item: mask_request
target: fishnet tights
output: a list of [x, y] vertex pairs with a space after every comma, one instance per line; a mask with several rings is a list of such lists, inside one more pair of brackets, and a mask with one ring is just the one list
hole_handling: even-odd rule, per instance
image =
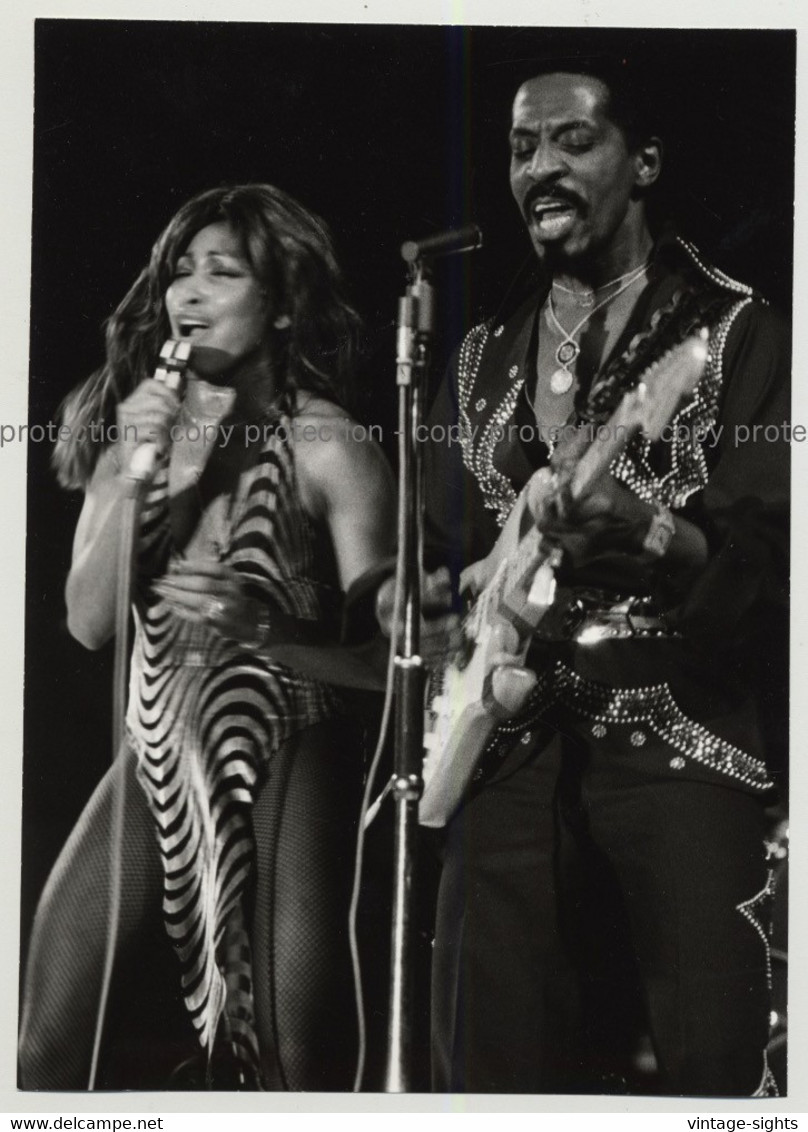
[[[273, 1089], [349, 1090], [356, 1056], [355, 1025], [347, 934], [347, 916], [362, 767], [356, 735], [348, 724], [332, 721], [307, 728], [272, 756], [269, 777], [252, 812], [257, 848], [252, 939], [256, 1019], [265, 1085]], [[153, 823], [134, 772], [135, 758], [129, 753], [109, 770], [95, 791], [63, 849], [45, 887], [34, 922], [24, 988], [19, 1054], [21, 1087], [32, 1090], [87, 1089], [107, 929], [107, 896], [110, 885], [110, 836], [115, 784], [120, 773], [126, 775], [126, 809], [122, 856], [122, 894], [115, 967], [118, 972], [137, 960], [137, 948], [145, 928], [160, 912], [162, 872]]]

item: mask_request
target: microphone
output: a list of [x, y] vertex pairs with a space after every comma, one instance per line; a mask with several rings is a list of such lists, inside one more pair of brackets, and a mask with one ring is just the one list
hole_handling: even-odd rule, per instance
[[[191, 341], [169, 338], [160, 349], [160, 361], [153, 377], [165, 384], [171, 391], [179, 393], [191, 353]], [[149, 482], [154, 476], [162, 451], [154, 441], [148, 441], [138, 446], [134, 451], [127, 474], [128, 478], [142, 484]]]
[[482, 232], [475, 223], [459, 229], [449, 230], [421, 240], [406, 241], [401, 248], [402, 257], [409, 265], [423, 258], [435, 258], [476, 249], [482, 246]]

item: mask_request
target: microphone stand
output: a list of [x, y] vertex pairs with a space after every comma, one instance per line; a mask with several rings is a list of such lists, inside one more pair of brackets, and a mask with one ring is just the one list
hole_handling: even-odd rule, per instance
[[397, 362], [399, 453], [399, 581], [402, 612], [398, 650], [395, 659], [395, 721], [394, 770], [391, 787], [395, 810], [394, 843], [394, 890], [391, 942], [391, 967], [385, 1092], [411, 1092], [410, 1076], [413, 1008], [412, 929], [414, 894], [413, 882], [417, 844], [418, 803], [423, 787], [421, 769], [423, 753], [424, 667], [420, 651], [420, 574], [422, 555], [422, 463], [417, 437], [423, 414], [423, 402], [433, 329], [434, 293], [425, 262], [418, 257], [410, 266], [410, 281], [399, 303]]
[[413, 956], [412, 952], [414, 888], [419, 802], [422, 792], [425, 668], [420, 652], [421, 576], [423, 541], [422, 459], [418, 441], [434, 328], [434, 289], [431, 282], [431, 259], [481, 247], [482, 235], [476, 224], [401, 245], [401, 256], [409, 266], [409, 281], [398, 306], [397, 361], [399, 457], [397, 603], [402, 610], [401, 624], [393, 628], [397, 636], [394, 689], [395, 693], [394, 768], [390, 786], [395, 808], [394, 839], [394, 874], [387, 1057], [384, 1090], [389, 1093], [411, 1092], [411, 1057], [413, 1029]]

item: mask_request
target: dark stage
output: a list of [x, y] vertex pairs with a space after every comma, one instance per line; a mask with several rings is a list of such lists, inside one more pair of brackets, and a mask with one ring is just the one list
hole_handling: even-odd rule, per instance
[[[203, 189], [227, 183], [269, 181], [291, 193], [329, 222], [365, 331], [357, 410], [360, 420], [381, 425], [388, 455], [395, 455], [395, 316], [406, 273], [398, 251], [402, 241], [476, 221], [484, 233], [484, 249], [440, 265], [436, 275], [439, 303], [435, 379], [451, 347], [497, 300], [529, 251], [509, 190], [507, 136], [510, 102], [522, 64], [585, 34], [547, 29], [39, 20], [36, 34], [30, 424], [48, 425], [67, 391], [102, 362], [102, 324], [146, 260], [153, 240], [182, 202]], [[611, 30], [588, 34], [596, 49], [638, 51], [673, 93], [660, 107], [669, 201], [681, 229], [721, 268], [756, 287], [787, 315], [791, 307], [794, 174], [795, 34], [774, 31]], [[110, 757], [112, 649], [88, 653], [68, 636], [62, 592], [81, 500], [58, 489], [49, 467], [50, 444], [31, 443], [28, 452], [28, 490], [22, 935], [23, 952], [37, 898], [58, 851]], [[387, 932], [384, 885], [390, 868], [386, 831], [373, 833], [366, 932]], [[429, 905], [435, 870], [426, 845], [423, 861], [421, 948], [423, 1045], [417, 1068], [427, 1089], [426, 1017]], [[767, 698], [778, 765], [785, 776], [786, 722], [782, 672], [772, 673]], [[384, 1033], [385, 962], [376, 954], [368, 972], [372, 1037]], [[162, 1087], [166, 1057], [142, 1066], [143, 1084]], [[136, 1032], [140, 1007], [123, 1005], [125, 1024]], [[371, 1055], [369, 1087], [378, 1088], [379, 1052]], [[153, 994], [170, 997], [172, 989], [156, 984]], [[115, 1085], [114, 1057], [107, 1082]]]

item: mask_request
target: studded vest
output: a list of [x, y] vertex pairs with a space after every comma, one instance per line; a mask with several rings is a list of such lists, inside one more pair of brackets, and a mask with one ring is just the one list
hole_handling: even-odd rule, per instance
[[[742, 701], [728, 684], [705, 697], [704, 681], [710, 679], [709, 665], [688, 655], [686, 641], [668, 639], [657, 641], [614, 640], [590, 650], [567, 643], [530, 657], [541, 678], [524, 713], [498, 730], [484, 765], [527, 738], [540, 720], [564, 719], [586, 742], [609, 741], [657, 773], [730, 781], [740, 788], [759, 793], [770, 787], [753, 705]], [[710, 328], [709, 353], [706, 369], [694, 393], [682, 404], [668, 430], [670, 442], [651, 444], [642, 437], [635, 438], [612, 465], [612, 474], [644, 500], [679, 510], [706, 487], [710, 474], [710, 454], [699, 440], [720, 421], [727, 337], [742, 311], [756, 300], [752, 290], [706, 264], [691, 245], [678, 238], [665, 252], [674, 264], [663, 289], [640, 320], [632, 318], [618, 346], [576, 410], [579, 420], [596, 424], [607, 420], [625, 392], [636, 385], [647, 366], [701, 325]], [[471, 515], [467, 493], [478, 493], [485, 510], [501, 528], [534, 465], [508, 431], [517, 415], [533, 356], [536, 314], [544, 296], [536, 291], [518, 307], [471, 330], [457, 354], [457, 424], [464, 471], [463, 485], [454, 490], [464, 514]]]

